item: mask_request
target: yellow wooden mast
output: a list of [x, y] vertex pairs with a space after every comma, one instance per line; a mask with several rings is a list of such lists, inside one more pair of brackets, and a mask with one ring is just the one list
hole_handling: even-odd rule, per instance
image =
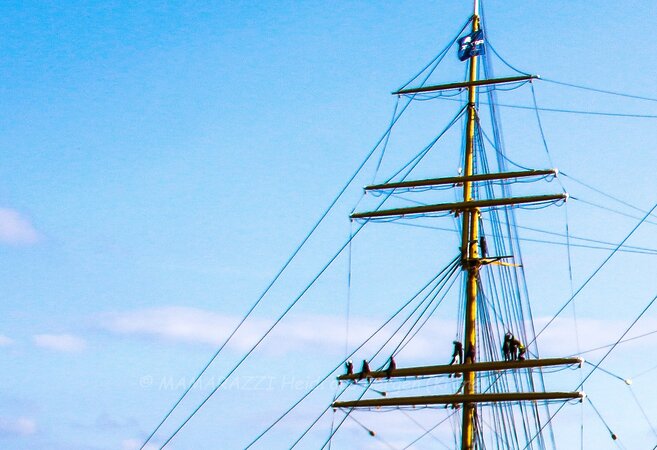
[[[479, 266], [476, 262], [479, 255], [478, 249], [479, 235], [479, 209], [475, 208], [462, 213], [462, 242], [461, 246], [462, 260], [462, 266], [467, 272], [465, 308], [466, 313], [464, 334], [465, 362], [466, 366], [475, 362], [476, 352], [477, 283]], [[464, 177], [470, 177], [474, 175], [474, 144], [476, 124], [476, 105], [477, 87], [476, 83], [478, 72], [478, 57], [475, 53], [469, 60], [469, 75], [467, 120], [466, 131]], [[464, 402], [462, 412], [462, 450], [473, 450], [475, 415], [476, 404], [471, 402]], [[470, 397], [476, 393], [476, 373], [472, 371], [464, 371], [463, 394]], [[463, 201], [467, 203], [473, 201], [473, 183], [466, 179], [463, 184]], [[472, 21], [472, 33], [479, 31], [479, 0], [474, 0], [474, 11]]]

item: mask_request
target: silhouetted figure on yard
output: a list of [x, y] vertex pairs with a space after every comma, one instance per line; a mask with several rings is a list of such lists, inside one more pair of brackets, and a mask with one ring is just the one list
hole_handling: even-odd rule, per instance
[[475, 362], [476, 358], [476, 351], [473, 343], [472, 342], [467, 344], [469, 345], [466, 347], [465, 360], [465, 364], [470, 364]]
[[352, 360], [348, 360], [345, 364], [346, 368], [346, 375], [353, 375], [353, 364]]
[[504, 337], [502, 348], [503, 356], [504, 354], [504, 359], [505, 361], [509, 361], [513, 359], [512, 356], [511, 343], [514, 338], [511, 332], [507, 332]]
[[511, 342], [511, 348], [512, 358], [515, 360], [524, 361], [525, 357], [526, 349], [524, 345], [519, 339], [513, 338]]
[[369, 364], [367, 361], [368, 360], [363, 360], [362, 368], [360, 373], [359, 380], [361, 380], [364, 378], [368, 377], [368, 376], [370, 373], [371, 372]]
[[389, 365], [386, 371], [387, 378], [390, 379], [393, 372], [394, 371], [396, 370], [396, 363], [394, 359], [395, 358], [391, 356], [389, 361]]
[[[454, 348], [451, 361], [450, 361], [449, 365], [459, 364], [463, 364], [463, 344], [459, 341], [453, 341]], [[460, 373], [456, 373], [453, 375], [458, 379], [461, 375]], [[448, 375], [451, 379], [452, 374]]]

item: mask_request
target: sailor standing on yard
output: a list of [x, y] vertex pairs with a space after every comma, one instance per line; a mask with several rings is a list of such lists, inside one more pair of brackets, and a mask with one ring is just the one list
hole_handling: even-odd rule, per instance
[[352, 360], [348, 360], [345, 364], [346, 368], [346, 374], [348, 375], [352, 375], [353, 373], [353, 364]]
[[386, 368], [386, 373], [387, 379], [390, 379], [393, 373], [396, 369], [396, 364], [395, 360], [393, 356], [391, 356], [389, 360], [389, 364], [387, 370]]
[[519, 339], [513, 338], [511, 341], [511, 350], [514, 361], [515, 360], [523, 361], [525, 358], [526, 349], [524, 345]]
[[507, 361], [513, 360], [512, 359], [511, 343], [514, 338], [511, 332], [509, 330], [505, 335], [502, 347], [502, 351], [504, 356], [504, 360]]
[[[453, 341], [454, 348], [451, 361], [450, 361], [449, 365], [459, 364], [463, 364], [463, 347], [461, 341]], [[461, 375], [460, 373], [456, 373], [453, 375], [458, 379]], [[450, 373], [449, 377], [451, 378], [452, 374]]]
[[454, 349], [452, 356], [452, 358], [449, 364], [449, 365], [458, 364], [463, 364], [463, 347], [461, 342], [459, 341], [453, 341]]
[[476, 356], [476, 352], [474, 344], [475, 343], [469, 342], [466, 348], [465, 358], [465, 362], [466, 364], [470, 364], [475, 363]]

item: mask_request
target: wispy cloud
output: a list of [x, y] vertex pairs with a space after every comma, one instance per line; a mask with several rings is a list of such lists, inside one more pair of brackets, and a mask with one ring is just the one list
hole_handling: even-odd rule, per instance
[[[165, 307], [110, 314], [103, 317], [102, 326], [106, 329], [117, 334], [147, 337], [185, 343], [218, 345], [223, 342], [238, 323], [238, 318], [196, 308], [176, 307]], [[276, 331], [285, 335], [287, 348], [310, 343], [323, 346], [333, 343], [335, 333], [318, 333], [316, 322], [305, 320], [300, 323], [282, 323]], [[231, 345], [233, 349], [242, 351], [250, 348], [267, 329], [272, 321], [261, 318], [254, 318], [246, 323], [235, 336]]]
[[37, 425], [35, 420], [25, 417], [12, 418], [4, 417], [0, 417], [0, 436], [27, 436], [35, 434], [37, 431]]
[[36, 243], [41, 239], [41, 236], [29, 220], [17, 211], [7, 208], [0, 208], [0, 242], [13, 245], [28, 245]]
[[[203, 309], [180, 307], [164, 307], [108, 314], [102, 317], [101, 326], [115, 334], [143, 337], [183, 343], [218, 345], [224, 341], [240, 320], [236, 317], [224, 315]], [[284, 354], [295, 351], [311, 350], [338, 354], [344, 352], [345, 338], [345, 317], [322, 315], [304, 315], [291, 318], [280, 323], [265, 342], [262, 348], [270, 354]], [[442, 324], [417, 336], [405, 350], [405, 354], [410, 357], [435, 353], [436, 342], [445, 342], [451, 347], [451, 339], [448, 334], [453, 328]], [[245, 323], [231, 341], [229, 347], [237, 351], [249, 350], [267, 330], [274, 320], [269, 318], [253, 318]], [[363, 342], [380, 326], [380, 322], [374, 319], [352, 318], [350, 326], [350, 340], [351, 344]], [[382, 345], [385, 339], [393, 331], [391, 327], [372, 341], [372, 346]]]
[[2, 335], [0, 335], [0, 347], [13, 345], [12, 344], [14, 343], [14, 340], [6, 336]]
[[68, 334], [40, 334], [33, 336], [33, 341], [35, 345], [39, 347], [62, 352], [79, 352], [85, 349], [87, 345], [85, 340], [76, 336]]

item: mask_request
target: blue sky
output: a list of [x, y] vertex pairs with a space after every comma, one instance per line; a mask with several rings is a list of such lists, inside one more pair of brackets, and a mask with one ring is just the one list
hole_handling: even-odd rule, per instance
[[[249, 308], [389, 123], [395, 100], [389, 93], [406, 81], [445, 45], [469, 15], [468, 2], [354, 2], [331, 5], [321, 2], [23, 2], [0, 5], [0, 94], [0, 250], [4, 263], [0, 278], [0, 446], [9, 449], [130, 449], [148, 434], [243, 313]], [[488, 36], [497, 50], [512, 64], [547, 78], [653, 97], [656, 62], [646, 35], [657, 12], [654, 2], [553, 2], [485, 1]], [[339, 362], [345, 346], [346, 260], [341, 257], [281, 327], [171, 444], [170, 448], [240, 448], [302, 393], [305, 385]], [[542, 118], [553, 162], [565, 173], [647, 210], [655, 201], [655, 120], [582, 116], [544, 112]], [[450, 233], [376, 224], [354, 243], [351, 345], [357, 342], [450, 257], [456, 244]], [[288, 304], [351, 232], [347, 217], [375, 170], [370, 164], [261, 307], [244, 332], [211, 369], [206, 380], [162, 434], [166, 435]], [[654, 256], [621, 254], [578, 300], [582, 346], [612, 343], [654, 294]], [[553, 314], [569, 294], [564, 248], [528, 242], [524, 256], [538, 321]], [[380, 173], [390, 174], [434, 136], [454, 112], [455, 104], [438, 101], [418, 104], [394, 136]], [[616, 424], [627, 448], [651, 447], [657, 440], [623, 384], [603, 374], [591, 394], [609, 422]], [[539, 83], [535, 84], [539, 106], [657, 115], [657, 105]], [[573, 200], [567, 210], [571, 234], [618, 243], [638, 221]], [[549, 167], [532, 111], [501, 110], [510, 157], [532, 167]], [[283, 448], [333, 396], [334, 384], [309, 401], [302, 412], [280, 426], [262, 448]], [[444, 315], [445, 329], [436, 329], [409, 354], [409, 361], [434, 362], [449, 354], [451, 314]], [[605, 367], [628, 378], [651, 368], [643, 346], [629, 345]], [[609, 253], [599, 250], [573, 249], [574, 284], [578, 286]], [[459, 167], [456, 145], [419, 167], [419, 174], [450, 175]], [[520, 214], [530, 224], [564, 232], [564, 207]], [[646, 373], [632, 385], [649, 417], [657, 417], [653, 372]], [[575, 351], [567, 319], [545, 344], [548, 352]], [[590, 448], [613, 448], [595, 417], [585, 408]], [[462, 78], [463, 68], [451, 52], [436, 81]], [[608, 206], [608, 200], [564, 178], [572, 196]], [[363, 448], [377, 444], [351, 423], [344, 434]], [[634, 237], [631, 244], [654, 248], [654, 234], [647, 224]], [[500, 98], [503, 102], [529, 105], [527, 88]], [[654, 311], [638, 325], [637, 332], [657, 329]], [[316, 449], [328, 431], [327, 424], [304, 444]], [[427, 354], [425, 344], [436, 338], [436, 355]], [[496, 60], [496, 74], [511, 74]], [[627, 411], [613, 407], [616, 401], [627, 403]], [[642, 215], [618, 204], [610, 204], [625, 212]]]

